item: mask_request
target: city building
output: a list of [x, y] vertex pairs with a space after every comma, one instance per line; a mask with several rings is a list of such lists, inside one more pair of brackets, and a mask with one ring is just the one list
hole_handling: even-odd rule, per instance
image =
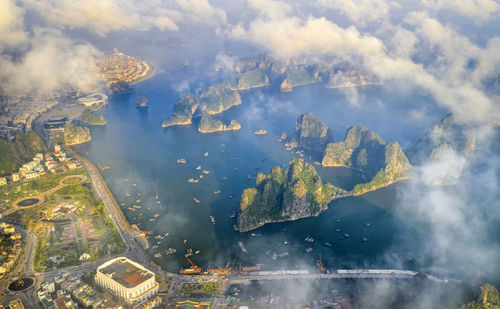
[[154, 273], [148, 270], [141, 265], [124, 257], [118, 257], [107, 262], [99, 266], [96, 273], [95, 282], [101, 286], [110, 290], [119, 297], [129, 304], [134, 304], [142, 302], [158, 293], [159, 284], [156, 282]]
[[99, 105], [106, 104], [108, 97], [104, 94], [100, 93], [96, 93], [96, 94], [89, 95], [78, 99], [78, 103], [82, 104], [88, 107], [96, 105]]
[[7, 181], [5, 177], [0, 177], [0, 186], [6, 185], [7, 183]]
[[21, 300], [19, 299], [18, 299], [11, 301], [9, 304], [9, 308], [12, 309], [24, 309], [25, 307], [23, 305]]
[[19, 181], [20, 180], [20, 176], [19, 173], [12, 173], [12, 181], [15, 182]]

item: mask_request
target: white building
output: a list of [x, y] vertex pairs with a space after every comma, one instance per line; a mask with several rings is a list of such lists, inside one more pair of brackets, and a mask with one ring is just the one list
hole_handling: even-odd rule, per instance
[[78, 103], [82, 104], [88, 107], [95, 105], [99, 105], [106, 104], [108, 98], [105, 94], [101, 93], [97, 93], [83, 97], [77, 99]]
[[138, 302], [142, 302], [154, 295], [157, 294], [159, 285], [155, 279], [155, 274], [145, 268], [141, 265], [124, 257], [118, 257], [107, 262], [99, 266], [97, 269], [95, 280], [97, 284], [112, 291], [116, 295], [124, 300], [129, 304], [133, 304]]

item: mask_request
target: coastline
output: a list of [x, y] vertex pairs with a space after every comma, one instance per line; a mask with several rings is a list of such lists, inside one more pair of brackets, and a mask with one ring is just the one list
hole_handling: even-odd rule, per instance
[[149, 79], [156, 75], [158, 71], [157, 72], [156, 66], [155, 66], [151, 63], [146, 61], [150, 68], [150, 69], [146, 75], [145, 76], [133, 81], [129, 83], [127, 83], [131, 86], [136, 85]]

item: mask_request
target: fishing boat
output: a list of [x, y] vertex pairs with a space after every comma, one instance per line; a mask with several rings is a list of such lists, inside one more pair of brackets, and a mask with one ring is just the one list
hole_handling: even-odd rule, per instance
[[148, 220], [152, 222], [155, 221], [157, 220], [153, 218], [152, 218]]
[[324, 242], [324, 246], [325, 246], [329, 248], [333, 247], [331, 246], [333, 245], [329, 242]]
[[134, 184], [131, 185], [134, 187], [136, 187], [138, 185], [134, 183]]
[[184, 242], [185, 245], [187, 243], [187, 239], [185, 239]]
[[158, 200], [159, 196], [160, 195], [156, 194], [155, 199]]
[[367, 242], [368, 240], [368, 238], [363, 237], [362, 240], [363, 242]]
[[310, 236], [307, 236], [304, 240], [305, 242], [312, 243], [314, 242], [314, 238]]
[[200, 203], [200, 199], [199, 201], [198, 199], [194, 197], [193, 199], [195, 203], [198, 203], [196, 204]]
[[205, 152], [204, 155], [206, 157], [208, 157], [208, 152]]
[[207, 175], [211, 172], [207, 170], [203, 170], [203, 174]]
[[193, 253], [193, 252], [191, 248], [190, 248], [188, 249], [187, 249], [186, 253], [184, 255], [186, 258], [194, 254]]
[[212, 224], [215, 224], [216, 222], [216, 220], [214, 216], [210, 215], [209, 214], [209, 218]]
[[223, 181], [227, 180], [227, 177], [226, 176], [222, 176], [221, 179]]
[[201, 165], [200, 165], [195, 168], [197, 170], [201, 170]]
[[310, 253], [314, 250], [310, 247], [308, 247], [308, 249], [307, 247], [305, 251], [308, 253]]
[[184, 158], [179, 158], [181, 159], [177, 159], [177, 163], [180, 164], [186, 164], [186, 159]]
[[218, 193], [219, 195], [221, 191], [219, 190], [215, 191], [214, 190], [214, 194], [218, 195]]
[[279, 258], [283, 258], [289, 255], [289, 253], [288, 252], [284, 252], [278, 255]]
[[197, 254], [201, 253], [200, 252], [200, 250], [198, 250], [194, 253]]
[[368, 228], [371, 224], [372, 223], [365, 223], [365, 224]]
[[126, 193], [125, 195], [127, 198], [131, 196], [129, 193]]
[[188, 181], [190, 183], [198, 183], [199, 181], [199, 179], [189, 178]]
[[167, 237], [169, 236], [169, 233], [165, 233], [164, 236]]
[[161, 201], [156, 201], [156, 204], [161, 204]]
[[155, 218], [159, 217], [159, 214], [154, 214], [153, 217]]

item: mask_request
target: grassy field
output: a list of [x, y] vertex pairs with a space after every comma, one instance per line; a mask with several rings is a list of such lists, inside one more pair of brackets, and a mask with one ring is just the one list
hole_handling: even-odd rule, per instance
[[203, 282], [201, 283], [184, 283], [181, 287], [180, 294], [184, 296], [208, 296], [217, 294], [220, 286], [219, 282]]
[[[79, 258], [84, 253], [89, 254], [91, 260], [96, 260], [102, 257], [121, 253], [126, 249], [102, 202], [95, 196], [87, 173], [84, 169], [64, 174], [65, 175], [50, 176], [34, 181], [9, 185], [1, 190], [7, 195], [11, 205], [14, 200], [39, 194], [57, 185], [61, 179], [71, 174], [84, 175], [88, 179], [81, 184], [79, 179], [68, 179], [64, 182], [65, 186], [49, 195], [43, 204], [32, 208], [21, 209], [9, 215], [6, 220], [24, 225], [28, 229], [34, 232], [37, 238], [38, 245], [36, 249], [35, 262], [36, 271], [50, 270], [54, 267], [62, 267], [80, 264]], [[8, 203], [3, 207], [10, 207]]]

